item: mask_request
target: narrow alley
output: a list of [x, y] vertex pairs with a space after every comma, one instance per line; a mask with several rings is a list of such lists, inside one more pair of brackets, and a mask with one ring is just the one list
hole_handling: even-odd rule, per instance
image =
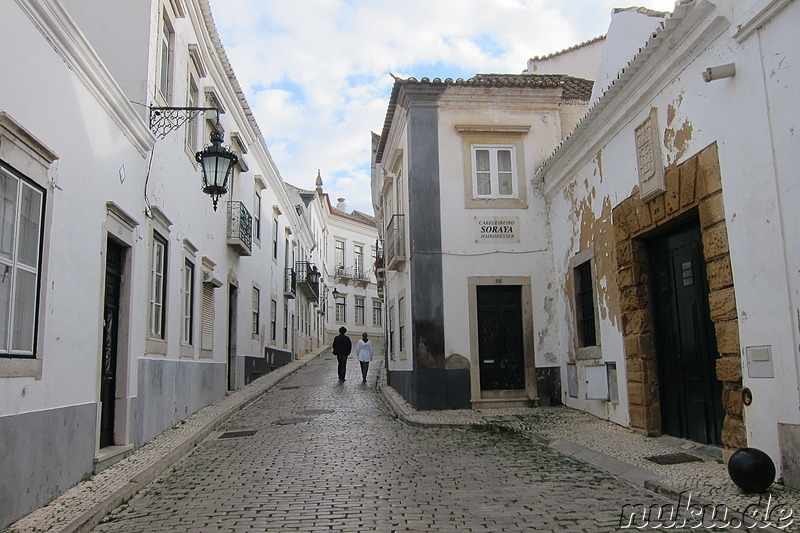
[[94, 531], [119, 533], [138, 531], [496, 531], [619, 531], [622, 505], [663, 505], [668, 500], [546, 446], [513, 434], [479, 429], [426, 428], [410, 426], [394, 418], [375, 386], [379, 368], [371, 368], [368, 383], [362, 382], [357, 363], [351, 357], [346, 382], [337, 382], [335, 357], [327, 350], [232, 418], [186, 456], [127, 503], [110, 514]]

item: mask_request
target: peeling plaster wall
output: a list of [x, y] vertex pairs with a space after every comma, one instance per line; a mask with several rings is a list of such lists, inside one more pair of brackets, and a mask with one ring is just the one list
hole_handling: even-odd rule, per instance
[[[634, 129], [644, 122], [651, 107], [657, 108], [659, 145], [662, 166], [670, 169], [690, 159], [706, 147], [717, 142], [722, 180], [722, 198], [738, 316], [738, 340], [742, 353], [743, 386], [751, 388], [755, 402], [745, 410], [747, 444], [766, 450], [779, 465], [778, 423], [800, 425], [797, 361], [800, 345], [800, 251], [797, 246], [800, 230], [796, 207], [800, 198], [796, 169], [800, 166], [797, 131], [800, 118], [796, 104], [800, 82], [796, 57], [782, 51], [800, 48], [800, 38], [791, 26], [800, 16], [800, 4], [789, 2], [769, 21], [759, 21], [751, 36], [738, 40], [734, 36], [739, 25], [750, 22], [738, 11], [729, 27], [719, 15], [729, 15], [728, 11], [711, 11], [706, 20], [699, 20], [685, 41], [703, 43], [693, 47], [684, 43], [672, 43], [672, 57], [664, 58], [662, 53], [647, 82], [624, 100], [633, 104], [594, 118], [601, 126], [593, 130], [590, 137], [560, 156], [571, 163], [553, 165], [545, 180], [549, 200], [556, 282], [558, 286], [557, 314], [567, 324], [572, 324], [571, 291], [567, 283], [568, 258], [590, 242], [602, 245], [606, 204], [613, 208], [637, 190], [638, 180]], [[620, 325], [610, 301], [618, 297], [603, 278], [604, 267], [598, 267], [601, 307], [601, 338], [604, 360], [617, 360], [621, 389], [625, 380], [620, 345]], [[775, 378], [749, 378], [744, 357], [746, 346], [771, 345]], [[706, 67], [735, 62], [736, 76], [705, 83], [700, 74]], [[573, 405], [596, 413], [599, 409], [581, 400], [567, 400]], [[561, 334], [561, 346], [571, 346], [572, 331], [568, 329]], [[706, 43], [709, 28], [721, 28], [719, 36]], [[627, 411], [626, 399], [620, 390], [620, 411]], [[760, 7], [745, 14], [751, 16], [768, 2], [759, 2]]]

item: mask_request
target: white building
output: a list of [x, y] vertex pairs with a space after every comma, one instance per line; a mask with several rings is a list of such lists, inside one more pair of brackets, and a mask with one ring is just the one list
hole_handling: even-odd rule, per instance
[[479, 75], [467, 80], [396, 79], [380, 140], [374, 149], [373, 194], [384, 245], [389, 383], [417, 409], [466, 408], [560, 402], [560, 373], [557, 337], [548, 333], [555, 326], [551, 311], [551, 265], [546, 200], [530, 183], [534, 171], [586, 111], [592, 82], [562, 75]]
[[[558, 287], [553, 313], [563, 326], [558, 333], [567, 403], [650, 434], [668, 434], [725, 447], [726, 456], [743, 445], [759, 448], [770, 454], [787, 485], [800, 487], [800, 383], [799, 379], [800, 253], [797, 246], [800, 221], [793, 206], [800, 200], [796, 174], [800, 156], [795, 130], [800, 119], [796, 104], [800, 82], [796, 51], [800, 45], [794, 26], [800, 14], [797, 2], [766, 0], [731, 2], [696, 0], [676, 4], [674, 13], [662, 20], [647, 13], [621, 12], [612, 19], [598, 80], [613, 80], [596, 92], [590, 111], [555, 154], [538, 170], [534, 183], [548, 199], [554, 263], [553, 281]], [[630, 28], [635, 17], [639, 26], [656, 24], [637, 40]]]
[[323, 297], [326, 303], [325, 339], [330, 343], [341, 327], [345, 327], [351, 339], [358, 339], [364, 331], [372, 338], [379, 338], [384, 336], [384, 314], [382, 298], [378, 295], [379, 245], [375, 217], [356, 210], [349, 211], [344, 198], [337, 198], [336, 206], [332, 205], [328, 194], [324, 192], [322, 178], [318, 174], [315, 194], [323, 225], [322, 246], [325, 293]]
[[[284, 268], [302, 260], [315, 262], [313, 232], [294, 207], [223, 51], [206, 0], [150, 0], [121, 4], [95, 0], [29, 0], [0, 3], [0, 44], [9, 52], [0, 57], [0, 70], [12, 76], [15, 83], [0, 83], [0, 178], [5, 196], [0, 258], [6, 273], [0, 281], [0, 428], [3, 450], [0, 460], [0, 528], [46, 502], [91, 472], [96, 472], [184, 418], [284, 361], [320, 344], [323, 328], [308, 327], [313, 297], [291, 298], [286, 295]], [[202, 191], [195, 153], [208, 143], [211, 130], [221, 130], [239, 160], [217, 210]], [[203, 113], [171, 108], [216, 108]]]

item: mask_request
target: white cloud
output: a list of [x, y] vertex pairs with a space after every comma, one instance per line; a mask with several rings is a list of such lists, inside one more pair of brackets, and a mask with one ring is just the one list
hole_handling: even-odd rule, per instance
[[[477, 73], [500, 72], [521, 73], [530, 57], [555, 52], [605, 33], [613, 7], [628, 6], [615, 0], [571, 0], [567, 3], [535, 0], [319, 0], [210, 0], [213, 14], [228, 55], [284, 180], [297, 186], [312, 189], [319, 168], [331, 198], [345, 197], [349, 208], [371, 213], [369, 174], [370, 131], [380, 133], [393, 81], [389, 74], [418, 77], [470, 77]], [[657, 10], [673, 10], [674, 0], [644, 0], [636, 3]]]

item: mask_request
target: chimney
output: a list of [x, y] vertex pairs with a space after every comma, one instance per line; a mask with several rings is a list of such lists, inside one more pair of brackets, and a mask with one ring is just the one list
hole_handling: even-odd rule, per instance
[[347, 212], [347, 205], [345, 201], [345, 198], [338, 198], [337, 201], [336, 209], [343, 211], [343, 212]]

